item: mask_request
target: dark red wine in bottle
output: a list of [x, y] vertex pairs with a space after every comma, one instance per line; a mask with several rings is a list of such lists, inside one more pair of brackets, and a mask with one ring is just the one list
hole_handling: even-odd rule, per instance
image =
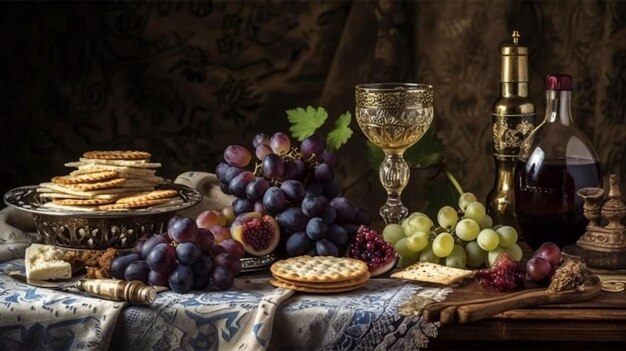
[[585, 187], [594, 187], [601, 183], [600, 167], [598, 163], [572, 159], [555, 159], [553, 160], [542, 160], [541, 164], [524, 161], [518, 161], [515, 172], [518, 183], [515, 188], [516, 212], [519, 226], [528, 244], [535, 249], [545, 242], [552, 242], [562, 247], [574, 243], [584, 233], [587, 221], [583, 215], [583, 199], [576, 195], [576, 190]]
[[515, 194], [515, 210], [520, 231], [526, 242], [535, 250], [544, 242], [553, 242], [561, 247], [575, 243], [584, 232], [587, 222], [583, 215], [583, 200], [575, 192], [584, 187], [601, 187], [602, 183], [601, 171], [597, 155], [592, 145], [582, 131], [576, 127], [571, 117], [571, 109], [572, 77], [567, 75], [549, 75], [546, 80], [546, 111], [544, 121], [534, 129], [522, 145], [514, 176]]

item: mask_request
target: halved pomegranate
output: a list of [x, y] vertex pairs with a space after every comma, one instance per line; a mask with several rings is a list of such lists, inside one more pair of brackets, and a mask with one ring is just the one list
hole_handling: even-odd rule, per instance
[[347, 253], [348, 257], [360, 260], [367, 263], [369, 271], [372, 277], [378, 276], [387, 272], [394, 268], [397, 262], [397, 257], [395, 249], [376, 232], [368, 227], [361, 226], [354, 237], [351, 240], [348, 246]]

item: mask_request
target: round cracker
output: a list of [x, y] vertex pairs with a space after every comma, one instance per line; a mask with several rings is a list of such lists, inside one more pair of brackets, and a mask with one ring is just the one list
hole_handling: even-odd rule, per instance
[[121, 204], [126, 203], [130, 203], [138, 201], [150, 200], [178, 197], [178, 191], [170, 189], [166, 189], [164, 190], [157, 190], [147, 193], [134, 196], [126, 197], [118, 199], [117, 202]]
[[270, 278], [269, 283], [275, 287], [284, 288], [296, 291], [310, 293], [317, 293], [321, 294], [332, 293], [346, 292], [351, 291], [358, 289], [366, 284], [364, 283], [354, 285], [349, 287], [337, 288], [322, 289], [318, 289], [291, 284], [285, 283], [274, 278]]
[[273, 275], [282, 278], [286, 280], [302, 282], [337, 282], [360, 278], [369, 270], [366, 263], [355, 259], [344, 257], [322, 256], [299, 256], [275, 262], [270, 268]]
[[292, 281], [282, 278], [276, 276], [272, 277], [276, 280], [286, 284], [297, 285], [303, 287], [317, 289], [328, 289], [343, 288], [352, 287], [356, 285], [361, 285], [369, 280], [370, 276], [369, 272], [367, 272], [361, 278], [353, 279], [340, 282], [323, 283], [315, 282], [317, 283], [308, 282], [304, 282]]
[[148, 159], [152, 156], [150, 153], [142, 151], [126, 150], [114, 150], [110, 151], [90, 151], [83, 154], [83, 157], [90, 159], [113, 160], [141, 160]]
[[96, 171], [98, 172], [86, 173], [88, 174], [74, 175], [60, 176], [52, 178], [52, 182], [56, 184], [62, 185], [66, 185], [84, 183], [91, 183], [104, 181], [113, 179], [117, 177], [119, 173], [115, 171]]
[[163, 199], [158, 199], [138, 201], [127, 203], [120, 204], [118, 203], [106, 205], [99, 206], [99, 209], [105, 211], [115, 211], [135, 209], [148, 207], [157, 205], [162, 204], [168, 202], [172, 200], [172, 198], [167, 198]]

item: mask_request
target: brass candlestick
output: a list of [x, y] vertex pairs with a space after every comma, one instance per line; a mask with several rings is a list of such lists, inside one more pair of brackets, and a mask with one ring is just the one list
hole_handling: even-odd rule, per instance
[[585, 203], [583, 208], [585, 217], [591, 222], [586, 226], [587, 232], [578, 240], [577, 245], [587, 250], [611, 253], [618, 253], [626, 252], [626, 228], [622, 223], [623, 219], [626, 215], [626, 206], [621, 198], [621, 193], [615, 174], [611, 174], [609, 178], [609, 186], [607, 200], [603, 202], [604, 190], [600, 188], [583, 188], [578, 191], [578, 195], [584, 199]]

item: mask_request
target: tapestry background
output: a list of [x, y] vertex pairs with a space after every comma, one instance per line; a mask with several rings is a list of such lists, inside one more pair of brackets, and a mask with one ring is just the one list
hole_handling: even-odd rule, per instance
[[[444, 142], [447, 164], [465, 188], [484, 198], [492, 184], [494, 167], [491, 155], [491, 104], [498, 94], [500, 62], [498, 47], [516, 29], [530, 50], [531, 96], [538, 108], [538, 118], [543, 118], [543, 77], [549, 73], [569, 73], [575, 77], [574, 113], [577, 123], [592, 140], [602, 160], [604, 170], [618, 170], [624, 185], [626, 166], [626, 2], [622, 1], [440, 1], [404, 2], [387, 0], [371, 1], [196, 1], [120, 2], [4, 3], [0, 5], [1, 46], [0, 67], [0, 191], [16, 186], [37, 183], [66, 172], [63, 165], [89, 149], [126, 148], [149, 150], [164, 165], [160, 172], [169, 178], [188, 170], [212, 170], [226, 145], [237, 143], [247, 146], [258, 131], [269, 133], [287, 128], [286, 109], [309, 105], [326, 107], [332, 116], [354, 109], [353, 85], [364, 82], [413, 81], [435, 85], [435, 129]], [[365, 140], [356, 134], [340, 152], [346, 156], [338, 175], [344, 187], [366, 173]], [[362, 181], [349, 188], [347, 195], [375, 209], [383, 200], [383, 191], [374, 177], [373, 182]], [[422, 194], [429, 177], [417, 171], [404, 195], [412, 211], [423, 205]]]

